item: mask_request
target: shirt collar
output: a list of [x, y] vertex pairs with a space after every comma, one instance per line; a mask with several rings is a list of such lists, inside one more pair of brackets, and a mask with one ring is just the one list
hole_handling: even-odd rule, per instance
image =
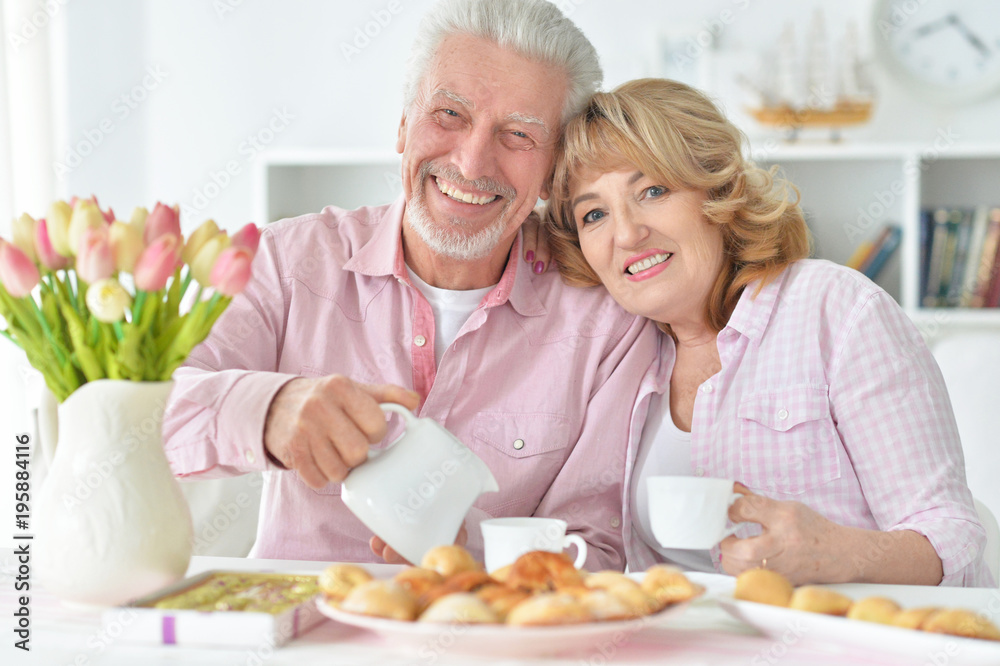
[[759, 281], [752, 282], [746, 286], [726, 327], [731, 328], [744, 335], [757, 345], [765, 331], [774, 312], [782, 286], [787, 276], [787, 268], [761, 289], [758, 294], [754, 295], [760, 285]]
[[[404, 257], [401, 232], [405, 200], [401, 195], [386, 211], [368, 242], [356, 252], [344, 265], [344, 269], [370, 276], [391, 276], [409, 283]], [[504, 304], [509, 301], [514, 310], [523, 316], [537, 316], [546, 314], [546, 310], [535, 288], [533, 275], [525, 263], [519, 259], [523, 233], [519, 230], [510, 251], [508, 261], [497, 285], [484, 298], [483, 305], [488, 308]]]

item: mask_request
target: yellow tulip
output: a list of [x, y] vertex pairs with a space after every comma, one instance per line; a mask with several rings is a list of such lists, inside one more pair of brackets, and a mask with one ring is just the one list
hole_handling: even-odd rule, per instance
[[220, 233], [210, 239], [203, 245], [190, 264], [191, 274], [200, 285], [207, 287], [211, 285], [210, 276], [216, 260], [221, 252], [229, 246], [231, 241], [227, 235]]
[[186, 264], [191, 264], [201, 248], [212, 238], [220, 233], [218, 226], [212, 219], [207, 220], [194, 231], [188, 239], [182, 252], [182, 259]]
[[144, 229], [146, 219], [149, 213], [146, 207], [135, 207], [132, 213], [128, 224], [138, 230], [141, 234]]
[[68, 232], [70, 246], [74, 254], [78, 252], [80, 241], [87, 229], [93, 228], [98, 229], [104, 227], [107, 223], [103, 214], [95, 203], [90, 199], [78, 201], [71, 217]]
[[13, 244], [23, 251], [32, 262], [37, 262], [37, 255], [34, 240], [36, 221], [29, 214], [25, 213], [12, 222], [12, 238]]
[[73, 209], [64, 201], [54, 201], [49, 210], [47, 221], [47, 229], [53, 249], [60, 255], [66, 257], [75, 256], [75, 249], [71, 246], [68, 233]]
[[117, 270], [131, 273], [138, 258], [144, 249], [142, 231], [131, 224], [119, 221], [115, 221], [110, 227], [109, 236], [112, 252]]

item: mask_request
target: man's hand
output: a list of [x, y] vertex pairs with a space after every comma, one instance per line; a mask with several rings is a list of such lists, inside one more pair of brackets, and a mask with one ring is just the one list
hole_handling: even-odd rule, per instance
[[[411, 564], [417, 567], [420, 563], [411, 563], [406, 560], [377, 536], [373, 536], [370, 540], [370, 547], [373, 553], [382, 558], [387, 564]], [[455, 544], [463, 546], [467, 543], [468, 535], [466, 528], [463, 523], [455, 540]]]
[[419, 394], [395, 385], [362, 385], [338, 374], [320, 378], [297, 378], [284, 385], [272, 401], [267, 414], [264, 431], [264, 444], [267, 451], [284, 466], [297, 472], [309, 487], [317, 489], [329, 482], [342, 482], [350, 469], [366, 461], [369, 444], [376, 443], [384, 437], [387, 429], [385, 413], [378, 407], [381, 402], [394, 402], [413, 410], [419, 406]]

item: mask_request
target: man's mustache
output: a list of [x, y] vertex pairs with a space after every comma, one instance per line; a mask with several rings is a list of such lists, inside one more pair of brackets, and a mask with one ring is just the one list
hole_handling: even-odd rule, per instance
[[511, 202], [516, 196], [516, 190], [511, 186], [488, 177], [482, 177], [472, 181], [465, 179], [457, 169], [450, 165], [442, 165], [429, 161], [422, 164], [419, 174], [420, 181], [423, 182], [428, 176], [434, 176], [442, 178], [458, 186], [498, 195]]

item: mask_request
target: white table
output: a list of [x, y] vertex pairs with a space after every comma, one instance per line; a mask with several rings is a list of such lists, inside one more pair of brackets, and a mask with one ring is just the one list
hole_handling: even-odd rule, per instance
[[[0, 589], [3, 647], [0, 651], [0, 664], [43, 664], [47, 666], [152, 666], [162, 664], [254, 666], [322, 664], [328, 666], [343, 664], [390, 666], [394, 664], [424, 664], [428, 666], [465, 666], [471, 662], [486, 664], [615, 664], [770, 665], [874, 664], [896, 666], [916, 663], [911, 659], [876, 654], [816, 636], [790, 625], [785, 639], [768, 638], [729, 616], [712, 599], [697, 601], [681, 613], [612, 644], [597, 649], [560, 658], [512, 659], [497, 655], [483, 655], [475, 659], [443, 650], [403, 651], [375, 635], [328, 620], [284, 646], [273, 650], [266, 644], [238, 649], [134, 644], [110, 638], [102, 629], [100, 611], [79, 610], [65, 606], [32, 582], [31, 607], [31, 653], [13, 648], [13, 609], [20, 593], [14, 591], [12, 572], [16, 566], [11, 549], [0, 549]], [[187, 574], [192, 575], [211, 569], [318, 573], [327, 563], [214, 557], [194, 557]], [[992, 600], [1000, 610], [1000, 593], [995, 590], [958, 590], [949, 591], [949, 603], [985, 610]], [[918, 604], [927, 589], [898, 586], [846, 586], [856, 598], [877, 588], [890, 589], [904, 606]], [[732, 578], [693, 574], [713, 591], [731, 586]], [[377, 576], [388, 576], [400, 568], [392, 565], [365, 565]], [[947, 666], [962, 664], [961, 655], [947, 655]], [[936, 664], [931, 654], [924, 663]]]

